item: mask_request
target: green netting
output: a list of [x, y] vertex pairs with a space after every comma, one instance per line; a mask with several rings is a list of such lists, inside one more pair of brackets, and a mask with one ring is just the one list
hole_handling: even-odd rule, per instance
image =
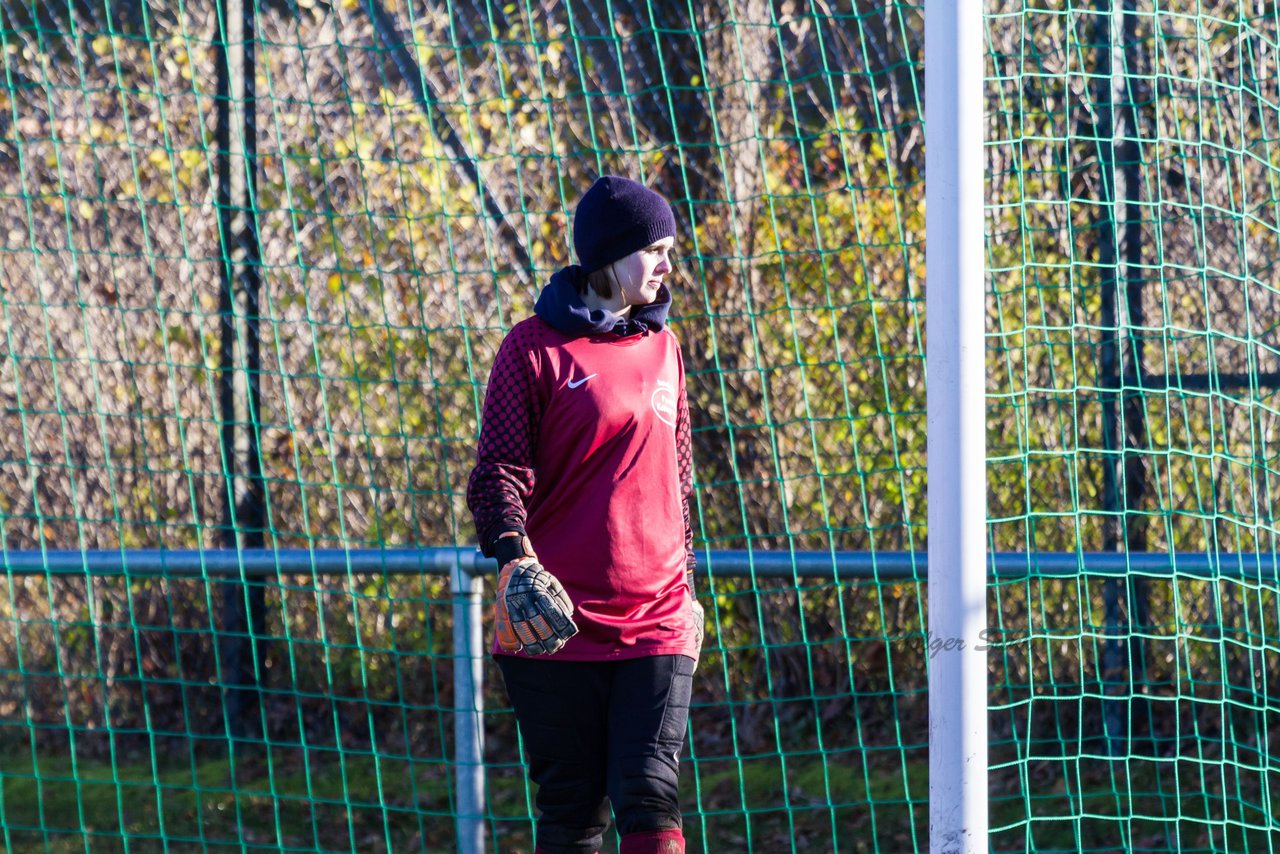
[[[924, 622], [925, 436], [922, 4], [753, 0], [464, 3], [266, 2], [251, 15], [252, 69], [239, 49], [240, 16], [216, 3], [0, 1], [0, 409], [0, 545], [8, 563], [0, 599], [0, 831], [9, 850], [456, 850], [460, 802], [454, 722], [474, 701], [454, 695], [453, 595], [442, 572], [376, 570], [334, 552], [469, 546], [473, 537], [464, 499], [488, 370], [505, 330], [530, 312], [540, 281], [570, 259], [567, 211], [598, 172], [640, 176], [674, 201], [680, 221], [676, 329], [686, 353], [697, 481], [695, 519], [709, 642], [699, 670], [682, 788], [689, 850], [928, 851], [927, 636]], [[1278, 765], [1270, 758], [1280, 672], [1274, 517], [1280, 173], [1280, 12], [1251, 0], [987, 2], [986, 40], [990, 546], [1032, 555], [990, 586], [991, 840], [992, 850], [1273, 850]], [[531, 849], [533, 801], [496, 669], [484, 662], [485, 832], [492, 851]], [[283, 572], [223, 571], [208, 555], [223, 548], [304, 550]], [[54, 550], [113, 552], [122, 572], [60, 556]], [[1073, 571], [1045, 572], [1050, 552], [1065, 555]], [[163, 548], [165, 572], [137, 569]]]
[[1118, 553], [1116, 565], [1056, 579], [1013, 580], [993, 586], [992, 761], [992, 847], [1034, 850], [1257, 851], [1275, 849], [1278, 767], [1272, 757], [1278, 675], [1275, 514], [1278, 301], [1277, 14], [1273, 3], [1131, 1], [1111, 4], [1005, 4], [987, 19], [989, 354], [990, 541], [996, 549]]

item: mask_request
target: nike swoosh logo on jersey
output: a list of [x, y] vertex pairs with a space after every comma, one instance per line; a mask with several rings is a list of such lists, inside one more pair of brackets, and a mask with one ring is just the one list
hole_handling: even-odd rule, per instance
[[576, 381], [570, 380], [566, 383], [570, 389], [576, 389], [591, 379], [598, 375], [594, 373]]

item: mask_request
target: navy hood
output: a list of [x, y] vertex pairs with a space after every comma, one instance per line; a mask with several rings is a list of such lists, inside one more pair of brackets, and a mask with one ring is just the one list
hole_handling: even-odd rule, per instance
[[561, 333], [575, 337], [582, 337], [612, 333], [623, 336], [647, 331], [660, 332], [665, 326], [671, 303], [671, 293], [665, 284], [661, 286], [653, 303], [632, 307], [629, 318], [603, 309], [588, 309], [577, 289], [577, 282], [587, 277], [581, 266], [574, 265], [563, 268], [554, 274], [542, 291], [535, 304], [535, 314]]

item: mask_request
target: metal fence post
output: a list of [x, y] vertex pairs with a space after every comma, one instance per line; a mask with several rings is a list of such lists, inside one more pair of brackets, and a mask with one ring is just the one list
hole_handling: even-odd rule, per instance
[[457, 814], [456, 819], [457, 851], [461, 854], [485, 854], [484, 826], [487, 813], [485, 799], [485, 771], [483, 751], [483, 673], [481, 582], [473, 572], [475, 560], [468, 560], [469, 555], [458, 554], [452, 561], [451, 574], [452, 609], [453, 613], [455, 768]]

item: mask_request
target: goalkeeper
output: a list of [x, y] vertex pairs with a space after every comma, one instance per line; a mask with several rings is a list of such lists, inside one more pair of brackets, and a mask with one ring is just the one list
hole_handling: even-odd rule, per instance
[[536, 853], [585, 854], [599, 850], [612, 813], [621, 837], [620, 854], [684, 852], [677, 792], [679, 760], [687, 725], [692, 676], [702, 639], [703, 615], [692, 594], [693, 552], [688, 507], [692, 481], [689, 421], [681, 351], [666, 323], [672, 297], [663, 279], [671, 272], [676, 220], [662, 196], [629, 179], [605, 175], [585, 193], [574, 212], [573, 237], [580, 264], [555, 272], [536, 300], [535, 315], [515, 325], [499, 348], [487, 389], [476, 464], [467, 494], [483, 553], [499, 564], [495, 652], [529, 755], [530, 778], [538, 784]]

